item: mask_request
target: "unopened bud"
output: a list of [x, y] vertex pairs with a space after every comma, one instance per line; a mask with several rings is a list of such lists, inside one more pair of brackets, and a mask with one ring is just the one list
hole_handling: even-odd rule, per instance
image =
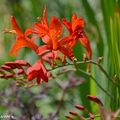
[[100, 99], [95, 96], [88, 95], [87, 98], [100, 105], [103, 106], [103, 104]]
[[7, 75], [6, 73], [5, 78], [10, 78], [14, 77], [14, 74], [12, 73], [8, 74]]
[[80, 110], [84, 111], [85, 107], [81, 105], [76, 105], [75, 107]]
[[69, 115], [66, 115], [65, 117], [71, 120], [76, 120], [74, 118]]
[[2, 65], [0, 68], [5, 69], [3, 70], [9, 71], [13, 69], [11, 67], [6, 65]]
[[19, 69], [17, 72], [18, 75], [23, 74], [24, 74], [24, 70], [23, 69]]
[[78, 114], [78, 113], [74, 111], [73, 111], [68, 112], [72, 115], [73, 115], [77, 116]]

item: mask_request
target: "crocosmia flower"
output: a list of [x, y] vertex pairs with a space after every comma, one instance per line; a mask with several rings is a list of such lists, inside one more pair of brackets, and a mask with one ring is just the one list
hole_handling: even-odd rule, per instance
[[[72, 61], [74, 61], [74, 54], [72, 48], [76, 45], [77, 41], [81, 41], [79, 42], [86, 48], [87, 52], [88, 59], [92, 59], [91, 58], [92, 53], [89, 41], [84, 31], [84, 21], [82, 17], [77, 18], [76, 14], [73, 14], [71, 22], [67, 21], [64, 17], [61, 22], [56, 16], [52, 16], [49, 23], [47, 20], [46, 13], [46, 7], [45, 7], [43, 12], [43, 16], [42, 18], [38, 18], [39, 21], [34, 23], [34, 24], [33, 28], [27, 28], [24, 33], [22, 31], [18, 25], [14, 17], [12, 15], [11, 20], [12, 26], [12, 30], [7, 31], [16, 34], [16, 41], [12, 48], [10, 52], [10, 54], [14, 54], [15, 58], [16, 57], [20, 49], [24, 47], [27, 47], [34, 51], [38, 57], [38, 61], [33, 65], [31, 66], [29, 63], [22, 60], [17, 60], [19, 61], [5, 63], [5, 65], [1, 67], [1, 69], [12, 71], [12, 70], [17, 68], [18, 70], [16, 75], [23, 75], [25, 76], [23, 77], [28, 79], [28, 81], [33, 81], [36, 77], [37, 84], [41, 84], [41, 81], [48, 82], [48, 78], [50, 75], [44, 63], [46, 62], [50, 64], [53, 68], [55, 66], [57, 62], [54, 60], [60, 60], [62, 64], [65, 63], [67, 57], [68, 58]], [[63, 24], [65, 25], [69, 33], [67, 36], [64, 36], [63, 32]], [[43, 45], [37, 45], [34, 41], [38, 38], [42, 39]], [[23, 69], [26, 68], [25, 70]]]
[[38, 60], [33, 66], [29, 67], [27, 71], [28, 79], [30, 81], [31, 81], [35, 78], [37, 78], [37, 82], [39, 85], [42, 80], [45, 82], [48, 82], [47, 72], [46, 69], [43, 64], [41, 60]]
[[27, 33], [29, 32], [27, 32], [29, 29], [25, 31], [25, 33], [22, 32], [17, 23], [14, 17], [12, 15], [11, 17], [11, 21], [13, 29], [13, 30], [9, 32], [13, 32], [17, 34], [16, 38], [16, 42], [13, 46], [10, 52], [10, 54], [14, 54], [14, 56], [16, 56], [20, 49], [21, 48], [26, 47], [30, 48], [36, 52], [36, 51], [38, 47], [29, 37], [28, 39]]
[[81, 17], [77, 18], [76, 14], [73, 14], [72, 18], [72, 22], [71, 23], [64, 18], [62, 20], [63, 24], [65, 25], [68, 30], [70, 34], [67, 38], [61, 41], [61, 44], [65, 44], [70, 47], [71, 47], [71, 48], [75, 46], [77, 41], [79, 40], [84, 47], [86, 48], [88, 56], [88, 59], [91, 59], [92, 53], [89, 41], [83, 30], [84, 26], [84, 21]]
[[62, 33], [63, 33], [62, 25], [59, 19], [55, 16], [52, 17], [50, 21], [50, 24], [48, 24], [46, 16], [46, 9], [45, 7], [43, 14], [43, 18], [39, 18], [39, 19], [41, 23], [36, 22], [35, 24], [34, 22], [34, 26], [33, 33], [38, 35], [38, 36], [42, 38], [42, 41], [46, 44], [41, 46], [38, 49], [38, 55], [41, 55], [46, 52], [54, 50], [54, 51], [58, 51], [57, 50], [61, 52], [66, 56], [71, 59], [73, 57], [73, 53], [71, 49], [72, 48], [70, 48], [67, 46], [62, 45], [61, 46], [60, 41], [62, 41], [62, 39], [66, 39], [66, 36], [65, 38], [61, 38]]
[[62, 33], [62, 26], [60, 20], [55, 16], [52, 17], [50, 21], [50, 24], [48, 24], [46, 16], [46, 9], [45, 7], [43, 14], [43, 18], [39, 18], [39, 19], [41, 23], [36, 22], [35, 24], [34, 22], [34, 33], [38, 34], [39, 37], [41, 37], [44, 43], [50, 46], [51, 49], [56, 50], [57, 50], [58, 46], [58, 40], [60, 37]]

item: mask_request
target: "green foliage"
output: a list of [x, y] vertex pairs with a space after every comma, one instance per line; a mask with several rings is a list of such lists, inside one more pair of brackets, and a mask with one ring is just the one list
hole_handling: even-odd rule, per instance
[[119, 85], [120, 79], [120, 72], [119, 74], [120, 68], [120, 60], [119, 62], [120, 58], [120, 46], [119, 48], [120, 44], [120, 15], [118, 9], [118, 3], [116, 3], [116, 13], [115, 11], [114, 16], [110, 19], [111, 35], [110, 47], [111, 55], [110, 53], [111, 58], [110, 61], [111, 67], [110, 65], [111, 69], [110, 70], [112, 75], [114, 75], [114, 81], [116, 86], [114, 86], [112, 87], [114, 96], [116, 97], [116, 102], [115, 106], [113, 106], [114, 109], [118, 108], [120, 104], [120, 87], [115, 87]]
[[[91, 73], [98, 83], [115, 98], [115, 102], [100, 88], [96, 84], [93, 79], [79, 71], [79, 68], [86, 72], [86, 65], [78, 65], [76, 75], [80, 77], [83, 76], [86, 81], [85, 83], [76, 88], [78, 96], [73, 99], [73, 98], [69, 96], [74, 94], [68, 91], [67, 101], [65, 104], [67, 109], [62, 109], [60, 116], [61, 120], [64, 120], [64, 115], [69, 108], [74, 105], [76, 101], [86, 106], [91, 111], [96, 112], [96, 107], [86, 100], [85, 95], [90, 94], [100, 96], [104, 104], [110, 109], [111, 107], [115, 110], [119, 108], [120, 104], [120, 86], [119, 88], [120, 80], [120, 13], [120, 1], [118, 0], [118, 3], [116, 3], [116, 0], [76, 0], [62, 0], [55, 0], [51, 1], [47, 0], [31, 0], [27, 1], [23, 0], [7, 0], [5, 1], [0, 1], [0, 7], [6, 9], [0, 13], [2, 20], [0, 20], [0, 27], [2, 31], [0, 31], [0, 43], [3, 45], [0, 45], [1, 49], [0, 50], [0, 64], [2, 64], [6, 61], [14, 60], [14, 58], [9, 56], [9, 52], [10, 48], [15, 40], [14, 36], [7, 35], [2, 33], [7, 29], [10, 28], [10, 15], [14, 15], [17, 21], [21, 27], [24, 32], [26, 27], [31, 26], [32, 28], [33, 23], [37, 18], [42, 16], [42, 12], [45, 5], [47, 6], [47, 14], [48, 18], [55, 15], [61, 18], [65, 17], [69, 20], [71, 19], [72, 13], [77, 12], [79, 17], [81, 15], [86, 21], [86, 27], [85, 31], [87, 32], [88, 38], [90, 38], [92, 50], [93, 50], [93, 56], [92, 58], [95, 62], [97, 58], [103, 56], [103, 60], [100, 64], [106, 71], [112, 80], [111, 81], [106, 78], [104, 74], [100, 71], [98, 67], [95, 67], [95, 65], [91, 65]], [[39, 99], [35, 102], [40, 112], [40, 107], [46, 105], [47, 111], [42, 110], [42, 112], [45, 116], [49, 111], [54, 111], [54, 106], [52, 109], [50, 103], [52, 99], [49, 95], [49, 97], [45, 98], [46, 100], [42, 102]], [[20, 53], [18, 58], [24, 58], [28, 60], [32, 63], [37, 59], [33, 53], [29, 55], [27, 54], [30, 53], [29, 49], [25, 49]], [[77, 45], [74, 49], [75, 55], [78, 60], [82, 61], [82, 54], [84, 50], [78, 42]], [[58, 88], [54, 86], [55, 83], [52, 84], [53, 89], [47, 94], [55, 97], [58, 101], [59, 95], [55, 92], [61, 92]], [[2, 80], [0, 80], [0, 89], [2, 93], [6, 89], [12, 89], [8, 87], [10, 83]], [[9, 107], [0, 104], [0, 114], [5, 113]], [[21, 98], [24, 100], [26, 105], [30, 98], [31, 97], [20, 93]], [[39, 88], [33, 88], [27, 90], [37, 95], [39, 92]], [[68, 78], [63, 75], [62, 80]], [[56, 101], [52, 103], [55, 107]], [[17, 114], [22, 114], [18, 110]], [[20, 108], [15, 108], [16, 110]], [[111, 82], [113, 79], [113, 83]], [[50, 94], [55, 93], [56, 94]]]

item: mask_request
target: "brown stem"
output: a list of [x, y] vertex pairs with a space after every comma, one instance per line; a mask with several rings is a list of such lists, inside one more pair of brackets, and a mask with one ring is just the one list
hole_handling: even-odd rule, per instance
[[62, 94], [60, 101], [58, 105], [58, 107], [55, 113], [52, 118], [52, 120], [57, 116], [59, 115], [57, 114], [59, 114], [61, 109], [64, 102], [64, 100], [65, 94], [67, 89], [63, 89]]

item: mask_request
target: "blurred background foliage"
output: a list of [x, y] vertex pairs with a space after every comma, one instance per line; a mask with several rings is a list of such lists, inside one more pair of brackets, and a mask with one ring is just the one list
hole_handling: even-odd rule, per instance
[[[85, 74], [78, 70], [75, 74], [76, 75], [85, 79], [84, 83], [79, 85], [75, 88], [70, 90], [66, 93], [64, 105], [59, 115], [59, 120], [64, 120], [65, 118], [64, 116], [70, 108], [72, 108], [75, 103], [84, 104], [90, 111], [97, 113], [96, 107], [86, 99], [86, 95], [90, 94], [99, 96], [102, 100], [106, 107], [106, 108], [114, 110], [118, 109], [120, 105], [120, 89], [119, 85], [120, 81], [120, 18], [119, 13], [120, 9], [120, 1], [112, 0], [1, 0], [0, 3], [0, 64], [2, 64], [6, 61], [11, 61], [16, 59], [9, 55], [9, 51], [11, 46], [15, 41], [15, 35], [5, 34], [4, 33], [5, 30], [11, 28], [10, 20], [10, 16], [14, 15], [21, 28], [23, 31], [27, 28], [33, 26], [33, 22], [37, 21], [37, 16], [41, 17], [45, 5], [47, 8], [47, 13], [48, 21], [54, 15], [60, 18], [60, 19], [64, 17], [70, 20], [73, 13], [77, 13], [78, 16], [82, 16], [85, 21], [85, 30], [88, 37], [90, 41], [93, 53], [92, 60], [96, 61], [99, 57], [103, 57], [103, 62], [102, 60], [101, 65], [106, 71], [112, 79], [113, 81], [108, 80], [104, 74], [100, 70], [97, 66], [91, 64], [91, 73], [92, 75], [100, 85], [114, 97], [114, 101], [102, 90], [97, 86], [94, 80]], [[41, 113], [46, 117], [50, 112], [54, 112], [61, 95], [61, 91], [56, 84], [57, 79], [51, 81], [49, 81], [48, 86], [50, 83], [50, 89], [44, 91], [45, 97], [44, 95], [39, 99], [35, 99], [32, 105], [31, 102], [34, 97], [40, 98], [38, 97], [41, 95], [43, 86], [41, 84], [39, 87], [27, 88], [16, 88], [11, 81], [0, 80], [0, 114], [9, 113], [13, 114], [18, 117], [25, 116], [29, 113], [29, 109], [33, 110], [33, 106], [36, 111]], [[21, 50], [17, 59], [27, 59], [30, 63], [34, 63], [37, 59], [34, 53], [32, 53], [29, 49], [25, 48], [26, 49]], [[74, 49], [75, 55], [78, 60], [82, 61], [82, 56], [85, 51], [83, 47], [78, 42]], [[68, 80], [68, 75], [60, 76], [63, 82]], [[84, 70], [86, 69], [84, 65], [79, 65], [78, 67]], [[26, 111], [21, 111], [24, 107]], [[18, 97], [20, 99], [17, 101]]]

